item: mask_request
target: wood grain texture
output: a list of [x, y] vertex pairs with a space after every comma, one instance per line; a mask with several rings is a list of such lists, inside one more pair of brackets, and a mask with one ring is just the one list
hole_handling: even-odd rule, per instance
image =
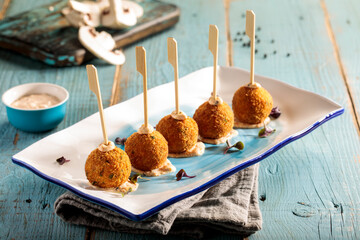
[[[67, 113], [64, 121], [55, 129], [49, 132], [38, 134], [30, 134], [17, 130], [8, 123], [4, 107], [1, 103], [0, 110], [1, 114], [0, 121], [0, 149], [1, 153], [0, 160], [0, 172], [1, 176], [0, 181], [0, 239], [38, 239], [83, 239], [85, 232], [85, 228], [67, 224], [53, 214], [53, 204], [57, 197], [65, 191], [63, 188], [50, 184], [26, 170], [15, 165], [11, 161], [12, 155], [44, 137], [71, 125], [97, 111], [96, 97], [88, 89], [85, 67], [72, 68], [70, 72], [46, 67], [40, 63], [36, 63], [24, 57], [0, 51], [0, 55], [5, 55], [10, 62], [0, 58], [0, 73], [2, 80], [0, 84], [1, 94], [7, 89], [15, 85], [31, 82], [51, 82], [61, 85], [70, 91]], [[109, 99], [112, 80], [113, 67], [103, 66], [99, 71], [99, 75], [103, 77], [101, 84], [104, 99]], [[31, 199], [30, 203], [25, 201]]]
[[175, 95], [175, 108], [176, 114], [179, 114], [180, 109], [179, 108], [179, 100], [178, 81], [179, 77], [178, 70], [178, 58], [177, 41], [173, 38], [169, 37], [168, 39], [167, 37], [167, 45], [168, 61], [172, 66], [174, 70], [174, 75]]
[[[262, 212], [264, 220], [262, 230], [248, 239], [355, 239], [359, 237], [360, 215], [359, 199], [360, 191], [358, 184], [360, 173], [359, 157], [360, 153], [359, 137], [356, 132], [356, 127], [352, 121], [351, 106], [345, 85], [334, 56], [334, 49], [327, 32], [324, 13], [320, 1], [262, 1], [233, 1], [230, 6], [230, 27], [233, 44], [234, 66], [249, 69], [250, 50], [247, 37], [242, 33], [245, 29], [245, 18], [243, 14], [248, 9], [253, 9], [257, 17], [256, 73], [276, 78], [300, 88], [309, 90], [330, 98], [340, 103], [345, 109], [344, 115], [325, 124], [312, 133], [282, 149], [262, 162], [259, 179], [259, 192]], [[281, 6], [276, 8], [272, 6]]]
[[111, 96], [109, 105], [111, 106], [116, 104], [120, 101], [121, 97], [121, 90], [122, 90], [120, 86], [121, 82], [121, 71], [122, 65], [118, 65], [115, 67], [115, 71], [113, 80], [113, 84], [111, 92]]
[[[1, 103], [0, 110], [1, 114], [0, 121], [0, 149], [1, 153], [0, 160], [0, 172], [1, 176], [0, 181], [0, 239], [24, 239], [25, 235], [27, 239], [83, 239], [85, 232], [85, 228], [65, 223], [53, 214], [53, 204], [57, 197], [66, 190], [53, 184], [50, 184], [26, 170], [15, 165], [11, 161], [11, 156], [24, 148], [48, 135], [71, 125], [97, 111], [96, 97], [88, 89], [85, 66], [74, 68], [67, 71], [50, 68], [21, 56], [0, 51], [0, 55], [5, 55], [10, 62], [0, 58], [0, 73], [2, 80], [0, 84], [1, 94], [7, 89], [18, 84], [33, 82], [50, 82], [58, 84], [69, 90], [70, 96], [67, 108], [67, 114], [63, 122], [55, 129], [49, 132], [38, 134], [30, 134], [17, 130], [8, 123], [4, 106]], [[111, 90], [114, 66], [103, 66], [99, 68], [100, 82], [104, 98], [108, 106]], [[31, 199], [31, 203], [27, 203], [26, 199]]]
[[[57, 197], [66, 191], [62, 188], [47, 182], [24, 169], [11, 163], [11, 156], [33, 143], [48, 135], [71, 125], [97, 111], [96, 97], [88, 90], [88, 86], [85, 66], [76, 67], [65, 69], [55, 69], [22, 56], [0, 49], [0, 95], [10, 87], [20, 84], [32, 82], [49, 82], [61, 85], [69, 91], [70, 95], [65, 120], [55, 129], [46, 133], [32, 134], [17, 130], [8, 123], [5, 109], [3, 104], [0, 105], [0, 172], [1, 176], [0, 181], [0, 239], [84, 239], [86, 228], [65, 223], [53, 214], [53, 204]], [[110, 66], [97, 59], [91, 62], [98, 67], [101, 87], [104, 100], [104, 105], [108, 106], [111, 92], [112, 78], [115, 70], [115, 66]], [[12, 5], [7, 11], [9, 16], [27, 9], [52, 2], [50, 1], [42, 1], [16, 0], [16, 4]]]
[[[360, 173], [360, 143], [351, 112], [351, 103], [334, 54], [334, 49], [326, 29], [324, 13], [319, 0], [289, 1], [245, 0], [228, 2], [229, 6], [228, 26], [230, 31], [226, 32], [226, 21], [224, 1], [220, 0], [179, 1], [170, 0], [166, 2], [179, 5], [182, 12], [180, 22], [173, 28], [138, 43], [147, 49], [149, 89], [173, 80], [173, 69], [167, 61], [166, 42], [167, 37], [176, 37], [179, 50], [179, 73], [180, 77], [206, 66], [211, 66], [213, 61], [211, 53], [208, 49], [208, 24], [216, 24], [219, 28], [219, 65], [233, 62], [235, 66], [249, 69], [250, 50], [247, 37], [242, 33], [245, 29], [245, 11], [252, 8], [257, 16], [256, 73], [277, 78], [292, 85], [318, 93], [336, 101], [345, 107], [345, 114], [325, 124], [309, 135], [287, 146], [261, 163], [259, 197], [264, 220], [263, 229], [248, 239], [358, 239], [360, 235], [360, 190], [358, 186]], [[96, 98], [88, 88], [85, 66], [60, 69], [55, 69], [16, 54], [0, 50], [0, 93], [15, 85], [31, 82], [51, 82], [65, 87], [70, 93], [66, 118], [57, 128], [49, 132], [38, 134], [31, 134], [16, 130], [7, 121], [4, 106], [0, 105], [0, 197], [0, 239], [138, 239], [151, 240], [160, 238], [156, 235], [142, 235], [126, 234], [86, 228], [65, 223], [53, 214], [53, 203], [64, 189], [43, 180], [30, 172], [11, 163], [11, 156], [39, 139], [73, 124], [97, 111]], [[325, 0], [333, 30], [355, 104], [359, 104], [358, 65], [357, 50], [359, 8], [356, 0], [348, 0], [344, 3], [333, 0]], [[142, 78], [135, 69], [135, 44], [124, 50], [128, 61], [116, 75], [117, 84], [114, 80], [115, 67], [107, 65], [99, 60], [90, 61], [98, 68], [104, 106], [128, 99], [142, 92]], [[12, 0], [12, 4], [7, 13], [9, 16], [53, 1]], [[214, 236], [214, 239], [239, 239], [235, 236]], [[166, 239], [183, 239], [182, 237], [160, 236]], [[227, 36], [231, 36], [231, 41], [227, 41]]]
[[326, 11], [328, 15], [330, 28], [334, 36], [334, 41], [336, 44], [336, 50], [338, 55], [339, 67], [341, 68], [344, 80], [349, 92], [354, 113], [354, 121], [358, 128], [358, 132], [360, 135], [360, 83], [359, 58], [360, 48], [357, 34], [360, 27], [360, 6], [358, 1], [354, 0], [350, 0], [342, 2], [331, 0], [322, 0], [324, 7], [324, 11]]
[[[14, 51], [53, 66], [66, 66], [79, 65], [95, 57], [81, 45], [78, 39], [78, 29], [71, 26], [60, 11], [67, 5], [68, 0], [60, 0], [53, 3], [39, 7], [15, 16], [9, 17], [0, 22], [0, 47]], [[144, 8], [144, 15], [138, 21], [136, 25], [130, 28], [121, 30], [107, 29], [105, 30], [112, 35], [118, 48], [123, 47], [140, 39], [156, 33], [165, 29], [171, 26], [177, 22], [179, 17], [179, 12], [175, 5], [165, 4], [158, 1], [152, 1], [146, 0], [138, 3]], [[104, 29], [98, 28], [97, 30], [101, 31]]]
[[1, 6], [0, 11], [0, 20], [2, 20], [5, 16], [8, 8], [11, 2], [11, 0], [2, 0], [4, 1], [0, 2], [1, 5], [0, 6]]

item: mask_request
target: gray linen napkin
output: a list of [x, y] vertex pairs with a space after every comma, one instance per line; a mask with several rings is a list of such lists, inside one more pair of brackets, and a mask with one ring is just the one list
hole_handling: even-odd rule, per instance
[[241, 171], [231, 176], [205, 191], [180, 201], [160, 211], [156, 214], [140, 222], [130, 220], [111, 210], [83, 199], [67, 191], [57, 199], [54, 205], [56, 214], [62, 218], [66, 222], [115, 231], [122, 232], [144, 234], [155, 233], [164, 235], [171, 234], [181, 235], [196, 238], [202, 238], [219, 233], [237, 234], [243, 236], [247, 236], [261, 229], [262, 223], [262, 219], [258, 201], [258, 163]]

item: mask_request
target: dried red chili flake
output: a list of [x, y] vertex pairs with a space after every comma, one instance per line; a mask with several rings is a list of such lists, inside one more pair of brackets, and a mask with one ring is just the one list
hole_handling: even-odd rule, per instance
[[176, 179], [177, 177], [176, 181], [178, 181], [182, 179], [184, 177], [193, 178], [197, 176], [191, 176], [187, 175], [184, 169], [181, 169], [176, 175]]
[[268, 115], [272, 118], [277, 119], [281, 114], [281, 113], [280, 109], [276, 106], [277, 107], [272, 108], [271, 113]]
[[60, 163], [59, 164], [59, 165], [63, 165], [65, 163], [71, 161], [64, 158], [66, 157], [61, 156], [63, 157], [61, 157], [57, 159], [56, 158], [56, 162]]

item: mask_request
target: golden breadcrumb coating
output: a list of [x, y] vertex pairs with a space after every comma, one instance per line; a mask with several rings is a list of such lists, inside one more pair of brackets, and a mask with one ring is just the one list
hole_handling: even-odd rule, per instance
[[224, 102], [221, 104], [216, 105], [212, 105], [207, 101], [200, 106], [196, 111], [193, 117], [196, 122], [197, 122], [199, 130], [199, 134], [204, 138], [208, 138], [215, 139], [227, 136], [233, 128], [234, 122], [234, 116], [232, 111], [229, 105]]
[[241, 122], [251, 124], [255, 124], [262, 123], [269, 115], [272, 109], [273, 105], [273, 101], [272, 97], [268, 91], [262, 87], [255, 88], [251, 88], [246, 86], [243, 86], [236, 91], [233, 97], [232, 103], [232, 107], [234, 112], [235, 117]]
[[144, 134], [134, 133], [126, 140], [125, 145], [125, 150], [129, 157], [133, 167], [139, 170], [146, 171], [150, 171], [160, 167], [164, 164], [167, 159], [168, 153], [168, 144], [165, 138], [158, 131], [154, 131], [149, 134]]
[[197, 124], [193, 118], [188, 117], [184, 120], [177, 120], [170, 116], [172, 115], [167, 115], [160, 120], [156, 127], [157, 131], [158, 131], [164, 136], [168, 143], [169, 153], [181, 153], [187, 151], [191, 149], [196, 145], [198, 137], [198, 128]]
[[85, 166], [85, 172], [87, 178], [91, 184], [103, 188], [107, 188], [118, 187], [127, 181], [130, 175], [131, 171], [131, 164], [129, 158], [125, 152], [119, 148], [115, 147], [114, 149], [106, 152], [103, 152], [98, 149], [93, 150], [89, 155], [86, 161]]

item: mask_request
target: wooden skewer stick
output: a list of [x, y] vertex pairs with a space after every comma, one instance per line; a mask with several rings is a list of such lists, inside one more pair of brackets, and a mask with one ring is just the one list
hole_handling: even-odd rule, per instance
[[178, 86], [178, 60], [177, 45], [177, 41], [173, 38], [169, 37], [167, 40], [168, 48], [168, 59], [169, 63], [173, 66], [174, 70], [175, 89], [175, 98], [176, 114], [179, 114], [179, 105]]
[[209, 25], [209, 50], [212, 52], [214, 60], [213, 65], [213, 97], [216, 102], [217, 90], [216, 86], [217, 80], [217, 72], [218, 54], [218, 29], [216, 25]]
[[108, 139], [106, 130], [105, 125], [105, 123], [103, 111], [103, 104], [102, 104], [100, 88], [98, 78], [97, 70], [95, 66], [93, 65], [86, 65], [87, 72], [89, 85], [90, 90], [97, 96], [97, 99], [100, 116], [101, 123], [104, 140], [105, 145], [108, 145]]
[[250, 84], [253, 85], [254, 85], [254, 64], [255, 46], [255, 13], [251, 10], [247, 10], [246, 13], [246, 33], [249, 38], [250, 38], [251, 44], [251, 63], [250, 70]]
[[141, 46], [137, 46], [136, 49], [136, 68], [139, 73], [143, 76], [143, 86], [144, 106], [144, 123], [145, 127], [148, 127], [148, 113], [147, 94], [147, 79], [146, 60], [146, 52], [145, 48]]

